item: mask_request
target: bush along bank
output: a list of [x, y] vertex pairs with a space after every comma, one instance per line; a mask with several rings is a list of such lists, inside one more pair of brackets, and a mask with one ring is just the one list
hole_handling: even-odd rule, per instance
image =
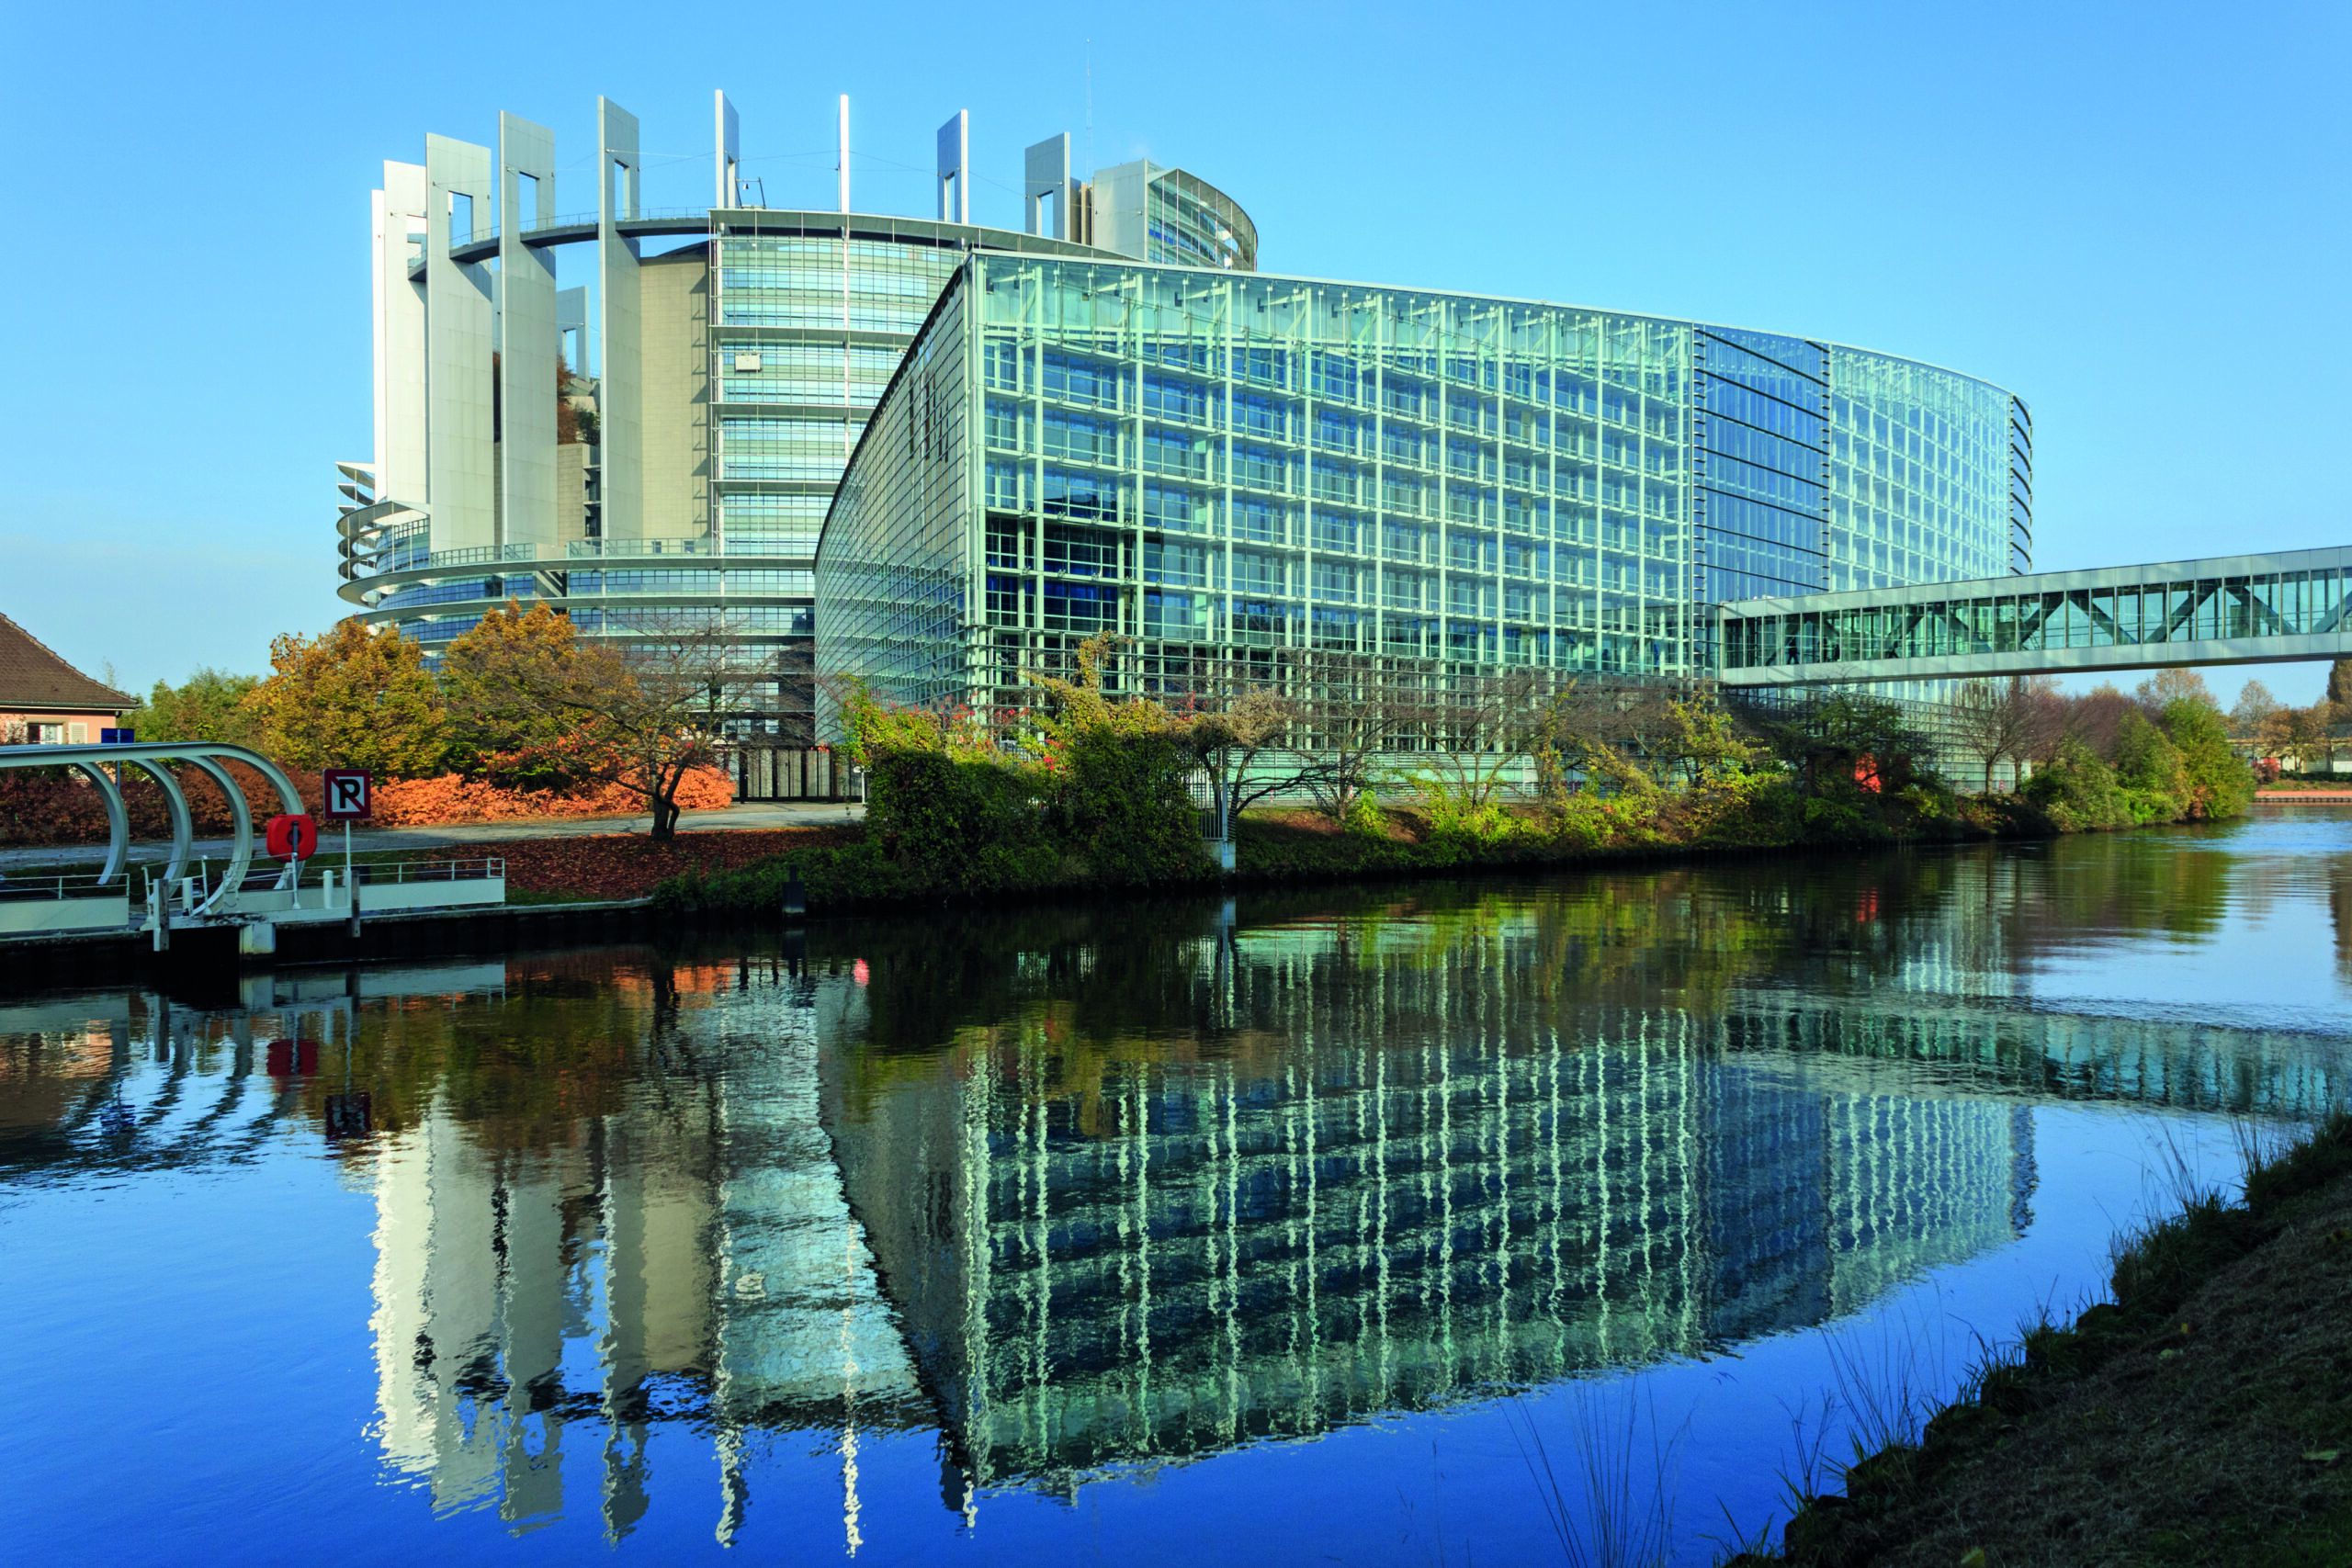
[[1863, 1564], [2142, 1563], [2352, 1563], [2352, 1115], [2339, 1111], [2303, 1143], [2252, 1162], [2242, 1202], [2205, 1192], [2118, 1250], [2110, 1301], [2086, 1309], [2068, 1326], [2040, 1325], [1978, 1370], [1963, 1396], [1926, 1421], [1916, 1438], [1857, 1459], [1843, 1473], [1844, 1495], [1803, 1498], [1776, 1553], [1750, 1552], [1731, 1561], [1838, 1568]]
[[[2192, 703], [2120, 725], [2116, 763], [2069, 739], [2019, 794], [1964, 796], [1907, 761], [1928, 747], [1894, 705], [1844, 694], [1738, 717], [1703, 699], [1659, 704], [1638, 747], [1610, 740], [1555, 699], [1514, 739], [1540, 782], [1536, 801], [1506, 803], [1496, 767], [1432, 752], [1427, 765], [1371, 779], [1331, 763], [1301, 761], [1295, 780], [1322, 803], [1317, 810], [1257, 811], [1237, 820], [1235, 881], [1263, 884], [1561, 866], [1633, 859], [2022, 837], [2239, 814], [2252, 799], [2251, 770], [2229, 752], [2217, 716]], [[1112, 701], [1100, 687], [1100, 642], [1081, 649], [1076, 680], [1034, 677], [1048, 700], [1014, 742], [974, 715], [894, 707], [845, 682], [841, 704], [854, 757], [868, 770], [869, 811], [862, 836], [725, 873], [695, 868], [656, 888], [658, 907], [715, 915], [773, 916], [796, 883], [812, 913], [1001, 897], [1211, 887], [1225, 880], [1207, 862], [1187, 780], [1202, 770], [1223, 782], [1237, 774], [1230, 753], [1250, 747], [1264, 771], [1263, 734], [1249, 731], [1245, 710], [1177, 715], [1149, 700]]]

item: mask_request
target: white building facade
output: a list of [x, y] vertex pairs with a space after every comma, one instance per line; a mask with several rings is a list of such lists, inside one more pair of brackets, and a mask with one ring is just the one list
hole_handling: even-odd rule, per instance
[[[502, 112], [493, 147], [428, 135], [422, 164], [390, 162], [371, 201], [374, 454], [340, 464], [340, 592], [363, 621], [393, 626], [435, 655], [498, 604], [548, 603], [587, 636], [622, 640], [721, 629], [746, 670], [728, 728], [744, 740], [808, 745], [813, 702], [813, 561], [817, 533], [865, 421], [945, 283], [974, 251], [1077, 258], [1124, 255], [1245, 270], [1255, 265], [1256, 231], [1236, 202], [1184, 171], [1137, 162], [1082, 181], [1071, 176], [1067, 134], [1027, 150], [1022, 232], [972, 224], [969, 118], [960, 112], [939, 130], [936, 215], [907, 218], [854, 211], [843, 99], [838, 210], [766, 209], [742, 171], [740, 118], [722, 92], [714, 98], [712, 189], [707, 208], [650, 209], [641, 200], [640, 125], [632, 114], [600, 97], [593, 198], [558, 189], [556, 137], [547, 127]], [[556, 255], [568, 245], [588, 250], [583, 283], [560, 288]]]

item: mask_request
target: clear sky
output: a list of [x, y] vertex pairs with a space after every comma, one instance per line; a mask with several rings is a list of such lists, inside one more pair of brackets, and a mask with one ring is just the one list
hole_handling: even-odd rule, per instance
[[[740, 106], [746, 165], [773, 206], [831, 206], [833, 96], [852, 95], [857, 209], [924, 212], [934, 127], [958, 107], [972, 110], [976, 220], [1017, 228], [1020, 149], [1067, 129], [1080, 169], [1144, 155], [1194, 169], [1238, 198], [1259, 222], [1264, 270], [1524, 296], [1712, 320], [1850, 343], [1958, 367], [2020, 392], [2036, 415], [2037, 564], [2047, 569], [2352, 542], [2345, 496], [2347, 101], [2349, 9], [2340, 5], [1538, 5], [804, 6], [721, 14], [594, 5], [505, 8], [422, 0], [403, 6], [22, 6], [0, 51], [0, 106], [18, 236], [0, 261], [0, 606], [78, 663], [138, 686], [204, 665], [264, 670], [270, 636], [333, 621], [334, 459], [369, 454], [368, 196], [386, 158], [419, 162], [428, 130], [492, 145], [501, 107], [556, 130], [560, 212], [592, 207], [594, 97], [605, 93], [644, 122], [648, 206], [707, 204], [713, 87]], [[2324, 665], [2255, 671], [2290, 701], [2317, 696]], [[2245, 672], [2216, 673], [2225, 703]]]

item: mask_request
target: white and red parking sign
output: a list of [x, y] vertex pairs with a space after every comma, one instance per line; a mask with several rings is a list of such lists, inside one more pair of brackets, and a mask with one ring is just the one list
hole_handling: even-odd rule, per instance
[[325, 820], [347, 822], [370, 818], [372, 811], [372, 791], [370, 775], [367, 771], [356, 769], [326, 769], [322, 773], [323, 799], [322, 816]]

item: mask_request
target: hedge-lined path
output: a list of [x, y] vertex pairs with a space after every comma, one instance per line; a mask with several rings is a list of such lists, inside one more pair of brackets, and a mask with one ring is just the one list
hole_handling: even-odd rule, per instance
[[[354, 851], [374, 852], [463, 848], [482, 844], [625, 834], [646, 835], [650, 829], [650, 816], [642, 813], [627, 817], [521, 818], [401, 829], [355, 828], [351, 835]], [[679, 825], [680, 833], [752, 831], [843, 825], [863, 820], [863, 804], [833, 801], [749, 802], [722, 809], [685, 813]], [[104, 861], [106, 844], [40, 845], [0, 850], [0, 872], [11, 866], [58, 866]], [[196, 840], [190, 852], [197, 858], [224, 859], [232, 852], [232, 840], [221, 838]], [[135, 841], [130, 852], [134, 863], [164, 859], [169, 852], [168, 840]], [[339, 854], [344, 843], [340, 828], [322, 824], [321, 856]]]

